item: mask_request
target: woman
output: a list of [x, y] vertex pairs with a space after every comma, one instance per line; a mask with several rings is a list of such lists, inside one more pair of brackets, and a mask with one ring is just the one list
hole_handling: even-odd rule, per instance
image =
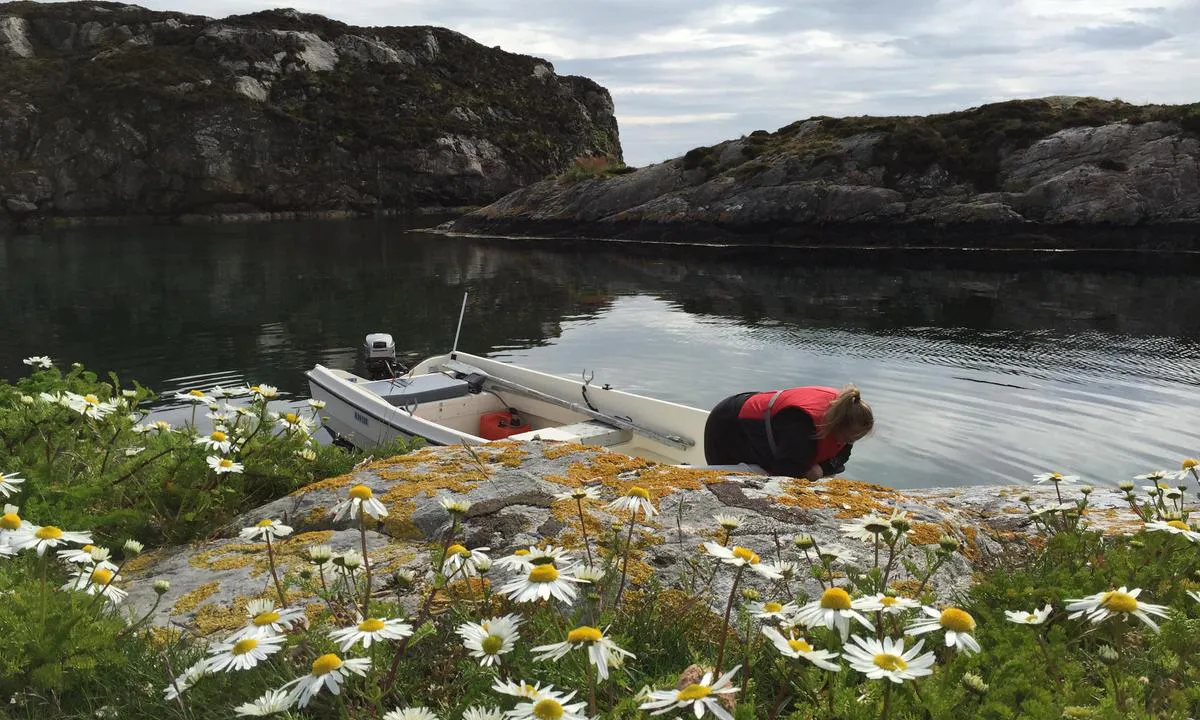
[[874, 423], [872, 410], [861, 398], [860, 391], [851, 384], [840, 391], [827, 387], [799, 387], [776, 391], [743, 393], [724, 399], [711, 410], [705, 429], [705, 450], [707, 462], [712, 465], [757, 464], [772, 475], [806, 478], [811, 481], [843, 472], [853, 444], [871, 432]]

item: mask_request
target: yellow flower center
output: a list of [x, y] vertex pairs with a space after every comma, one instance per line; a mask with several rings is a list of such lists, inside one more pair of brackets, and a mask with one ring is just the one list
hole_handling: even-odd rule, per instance
[[976, 624], [973, 618], [969, 613], [957, 608], [948, 608], [941, 613], [939, 621], [942, 627], [948, 630], [961, 633], [970, 633], [975, 629]]
[[200, 390], [196, 389], [191, 389], [188, 394], [194, 397], [204, 397], [204, 393]]
[[369, 618], [358, 624], [357, 629], [362, 632], [376, 633], [385, 627], [385, 623], [381, 620], [376, 618]]
[[536, 565], [529, 573], [528, 581], [535, 583], [548, 583], [557, 580], [559, 575], [558, 571], [553, 564]]
[[270, 519], [264, 519], [259, 521], [256, 525], [258, 527], [268, 527], [273, 525], [274, 521]]
[[299, 418], [295, 413], [286, 413], [284, 416], [284, 420], [289, 423], [294, 424], [298, 422]]
[[256, 648], [259, 642], [257, 638], [245, 638], [235, 643], [231, 651], [231, 654], [236, 655], [243, 655], [251, 651]]
[[534, 704], [532, 711], [532, 716], [538, 720], [558, 720], [564, 715], [564, 710], [561, 704], [550, 698], [545, 698]]
[[884, 596], [880, 598], [879, 602], [882, 606], [887, 607], [892, 607], [899, 602], [897, 598], [890, 596]]
[[812, 652], [813, 648], [805, 641], [801, 639], [789, 639], [788, 642], [789, 647], [794, 651], [802, 653]]
[[1038, 616], [1034, 614], [1028, 614], [1025, 618], [1026, 622], [1032, 623], [1038, 621]]
[[639, 486], [634, 486], [628, 489], [627, 496], [630, 497], [637, 497], [646, 500], [650, 500], [650, 494], [648, 490]]
[[709, 686], [698, 684], [692, 684], [677, 692], [676, 700], [679, 702], [688, 702], [702, 699], [711, 695], [712, 690]]
[[81, 551], [85, 553], [91, 553], [96, 547], [90, 544], [86, 544], [82, 546]]
[[257, 626], [263, 626], [270, 625], [276, 622], [281, 618], [281, 614], [272, 610], [260, 613], [253, 618], [252, 623]]
[[229, 468], [233, 466], [233, 461], [227, 458], [223, 458], [219, 460], [218, 465], [223, 468]]
[[335, 654], [329, 653], [319, 657], [312, 663], [312, 676], [319, 676], [325, 675], [338, 669], [343, 665], [342, 660]]
[[530, 554], [530, 551], [527, 549], [516, 549], [513, 554], [516, 556], [525, 556]]
[[495, 655], [502, 649], [504, 641], [502, 637], [495, 635], [488, 635], [481, 643], [481, 648], [486, 654]]
[[1199, 466], [1200, 466], [1200, 460], [1193, 458], [1189, 458], [1184, 460], [1181, 464], [1181, 470], [1190, 470]]
[[888, 671], [900, 671], [904, 670], [908, 667], [908, 663], [901, 657], [897, 655], [888, 653], [881, 653], [874, 656], [873, 661], [876, 666]]
[[763, 607], [763, 611], [769, 613], [776, 613], [782, 611], [783, 607], [781, 603], [775, 602], [766, 602]]
[[600, 630], [594, 627], [582, 626], [568, 632], [567, 638], [567, 642], [574, 643], [592, 643], [597, 642], [602, 639], [602, 634]]
[[84, 400], [87, 404], [94, 405], [98, 405], [100, 401], [99, 401], [98, 397], [93, 394], [89, 394], [84, 396]]
[[447, 549], [447, 557], [454, 555], [460, 555], [465, 553], [469, 556], [469, 552], [462, 544], [451, 544]]
[[1187, 524], [1182, 521], [1178, 520], [1174, 520], [1167, 522], [1167, 525], [1174, 528], [1179, 530], [1186, 531], [1190, 530]]
[[220, 443], [227, 441], [228, 437], [226, 433], [216, 430], [211, 433], [210, 438], [212, 441]]
[[844, 589], [835, 587], [825, 590], [820, 599], [820, 607], [825, 609], [846, 610], [851, 609], [851, 599], [848, 593]]
[[742, 560], [751, 565], [759, 564], [761, 558], [755, 553], [747, 548], [736, 546], [731, 550], [734, 557]]
[[113, 572], [104, 568], [100, 568], [93, 571], [90, 577], [91, 581], [96, 585], [105, 586], [111, 584], [113, 577]]
[[348, 494], [350, 498], [357, 499], [365, 501], [371, 499], [373, 494], [371, 489], [364, 485], [356, 485], [349, 490]]
[[1132, 613], [1138, 609], [1138, 603], [1137, 599], [1126, 593], [1118, 591], [1112, 591], [1105, 593], [1099, 605], [1113, 612], [1124, 613]]
[[0, 528], [7, 530], [15, 530], [20, 528], [21, 524], [21, 520], [17, 513], [9, 512], [11, 513], [4, 513], [0, 518]]
[[60, 528], [53, 526], [42, 526], [33, 534], [40, 539], [48, 539], [55, 540], [59, 539], [63, 536], [63, 532]]

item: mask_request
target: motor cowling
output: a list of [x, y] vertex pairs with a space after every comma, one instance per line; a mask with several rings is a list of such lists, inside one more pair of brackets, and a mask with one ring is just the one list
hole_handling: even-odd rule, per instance
[[389, 378], [395, 376], [396, 356], [395, 344], [391, 335], [386, 333], [372, 333], [365, 336], [363, 350], [363, 356], [369, 376], [373, 379]]

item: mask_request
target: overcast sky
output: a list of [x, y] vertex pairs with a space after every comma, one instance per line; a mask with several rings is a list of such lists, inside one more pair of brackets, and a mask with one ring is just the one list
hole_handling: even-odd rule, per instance
[[587, 75], [608, 88], [613, 94], [627, 163], [640, 166], [679, 155], [690, 149], [816, 115], [921, 114], [966, 108], [997, 100], [1054, 95], [1090, 95], [1136, 102], [1190, 102], [1199, 100], [1200, 58], [1200, 0], [746, 0], [370, 0], [263, 2], [258, 0], [156, 0], [138, 3], [155, 9], [186, 11], [216, 17], [280, 6], [321, 14], [354, 25], [437, 25], [457, 30], [484, 44], [552, 60], [558, 73]]

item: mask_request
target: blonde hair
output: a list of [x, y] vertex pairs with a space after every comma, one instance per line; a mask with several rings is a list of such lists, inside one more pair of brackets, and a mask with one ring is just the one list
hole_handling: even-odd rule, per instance
[[853, 385], [846, 385], [830, 405], [825, 414], [818, 432], [818, 437], [825, 437], [831, 434], [840, 439], [864, 436], [872, 431], [874, 424], [873, 412], [869, 405], [862, 400], [860, 391]]

